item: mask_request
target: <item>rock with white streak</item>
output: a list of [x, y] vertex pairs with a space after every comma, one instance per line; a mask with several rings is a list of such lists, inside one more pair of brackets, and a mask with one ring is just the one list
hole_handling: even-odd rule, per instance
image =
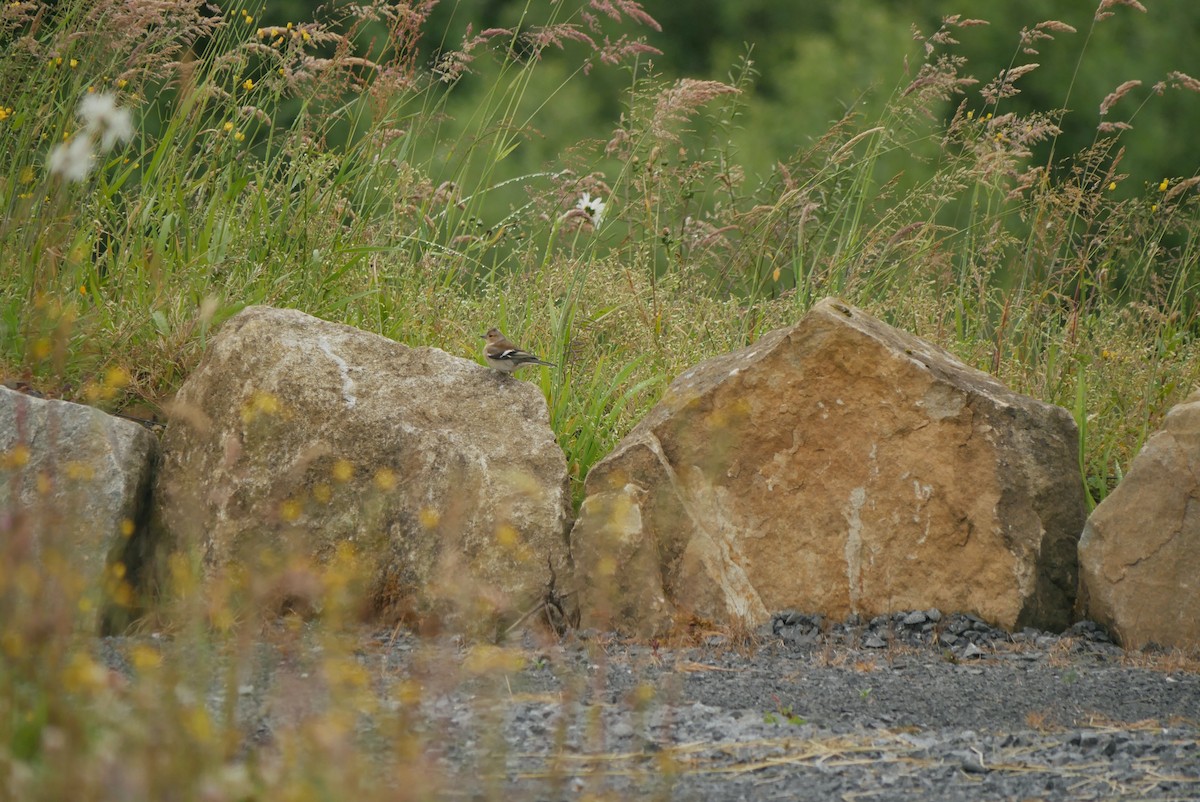
[[1059, 631], [1069, 624], [1076, 590], [1076, 543], [1086, 517], [1075, 424], [1067, 410], [1017, 394], [942, 350], [834, 299], [825, 299], [795, 326], [769, 333], [747, 348], [710, 359], [676, 378], [657, 407], [588, 476], [584, 503], [571, 536], [585, 624], [656, 634], [689, 619], [760, 626], [773, 610], [799, 609], [835, 618], [928, 608], [971, 612], [1008, 629], [1030, 626]]

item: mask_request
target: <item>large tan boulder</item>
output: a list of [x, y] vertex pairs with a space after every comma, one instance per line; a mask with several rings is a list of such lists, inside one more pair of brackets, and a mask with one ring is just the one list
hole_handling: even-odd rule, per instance
[[[49, 596], [52, 583], [62, 592], [62, 598], [86, 613], [85, 621], [102, 623], [111, 607], [128, 607], [133, 601], [129, 579], [138, 566], [127, 564], [131, 541], [144, 526], [150, 480], [158, 445], [155, 435], [135, 422], [115, 417], [98, 409], [64, 401], [36, 398], [0, 386], [0, 532], [9, 571], [15, 572], [24, 559], [38, 566], [43, 575], [43, 592]], [[38, 607], [50, 605], [44, 597]], [[39, 608], [35, 616], [49, 612]]]
[[1200, 646], [1200, 390], [1168, 412], [1162, 429], [1147, 440], [1120, 483], [1091, 513], [1079, 544], [1080, 574], [1080, 607], [1083, 615], [1109, 627], [1127, 648], [1140, 648], [1151, 642], [1164, 646], [1194, 649]]
[[1003, 627], [1063, 628], [1069, 624], [1076, 587], [1075, 546], [1086, 517], [1075, 426], [1068, 411], [1017, 394], [938, 348], [834, 299], [825, 299], [795, 326], [769, 333], [747, 348], [710, 359], [676, 378], [657, 407], [588, 475], [585, 500], [571, 536], [585, 624], [659, 633], [685, 617], [760, 625], [772, 611], [790, 608], [836, 617], [924, 608], [971, 612]]
[[156, 493], [159, 514], [177, 553], [200, 555], [209, 582], [242, 573], [268, 587], [275, 572], [279, 596], [306, 596], [300, 604], [321, 608], [328, 595], [346, 584], [359, 585], [370, 609], [427, 619], [446, 615], [488, 620], [517, 612], [544, 593], [553, 571], [565, 579], [570, 501], [565, 459], [551, 432], [546, 402], [535, 386], [433, 348], [411, 348], [379, 336], [287, 309], [251, 306], [227, 322], [173, 402]]

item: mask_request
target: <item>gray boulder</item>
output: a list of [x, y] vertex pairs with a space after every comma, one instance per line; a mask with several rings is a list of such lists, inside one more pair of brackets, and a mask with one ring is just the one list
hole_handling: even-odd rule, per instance
[[139, 565], [133, 557], [135, 543], [144, 535], [151, 474], [157, 451], [157, 437], [141, 425], [80, 404], [32, 397], [0, 386], [0, 533], [10, 560], [31, 559], [46, 572], [44, 581], [57, 583], [69, 595], [80, 594], [80, 608], [90, 612], [86, 618], [102, 622], [116, 608], [131, 608], [136, 603], [132, 587]]
[[206, 580], [248, 582], [263, 603], [322, 609], [339, 594], [347, 594], [369, 614], [396, 615], [426, 623], [451, 617], [463, 625], [509, 618], [544, 596], [553, 578], [569, 581], [566, 536], [571, 502], [565, 460], [551, 430], [546, 402], [535, 386], [433, 348], [411, 348], [388, 339], [291, 310], [251, 306], [227, 322], [172, 404], [155, 498], [171, 549], [200, 558]]

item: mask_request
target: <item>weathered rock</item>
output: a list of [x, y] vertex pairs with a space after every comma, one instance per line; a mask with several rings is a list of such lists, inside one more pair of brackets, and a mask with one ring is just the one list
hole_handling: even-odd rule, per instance
[[1200, 646], [1200, 390], [1168, 412], [1162, 429], [1148, 438], [1119, 485], [1091, 512], [1079, 544], [1080, 574], [1080, 607], [1083, 615], [1109, 627], [1126, 648], [1139, 648], [1153, 641], [1161, 646], [1194, 649]]
[[1064, 628], [1070, 620], [1076, 585], [1075, 547], [1085, 514], [1074, 421], [1066, 410], [1019, 395], [925, 341], [900, 332], [839, 301], [825, 299], [795, 326], [767, 334], [748, 348], [707, 360], [676, 378], [658, 406], [588, 476], [585, 501], [571, 536], [585, 622], [659, 633], [681, 616], [759, 624], [774, 610], [790, 608], [819, 612], [833, 618], [918, 608], [972, 611], [1004, 627]]
[[59, 583], [68, 596], [79, 594], [81, 607], [103, 614], [110, 605], [128, 605], [132, 599], [126, 576], [126, 553], [131, 536], [143, 525], [149, 496], [150, 479], [158, 445], [154, 434], [137, 424], [84, 405], [32, 397], [0, 386], [0, 533], [10, 570], [15, 560], [31, 559]]
[[252, 306], [227, 322], [173, 402], [156, 494], [162, 521], [181, 552], [200, 551], [209, 581], [252, 565], [266, 578], [275, 566], [293, 566], [280, 574], [278, 593], [317, 607], [344, 580], [359, 584], [374, 610], [411, 614], [422, 620], [441, 614], [479, 615], [484, 620], [529, 603], [544, 592], [553, 570], [566, 581], [569, 490], [565, 459], [548, 424], [548, 408], [536, 387], [433, 348], [410, 348], [379, 336], [289, 310]]

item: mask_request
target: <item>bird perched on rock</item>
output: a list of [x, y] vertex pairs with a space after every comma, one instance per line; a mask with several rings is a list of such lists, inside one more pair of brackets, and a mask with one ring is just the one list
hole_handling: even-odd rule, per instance
[[490, 367], [504, 373], [509, 374], [526, 365], [543, 365], [551, 367], [558, 367], [555, 363], [543, 361], [533, 354], [520, 348], [508, 340], [499, 329], [492, 327], [482, 338], [486, 340], [484, 351], [485, 360]]

